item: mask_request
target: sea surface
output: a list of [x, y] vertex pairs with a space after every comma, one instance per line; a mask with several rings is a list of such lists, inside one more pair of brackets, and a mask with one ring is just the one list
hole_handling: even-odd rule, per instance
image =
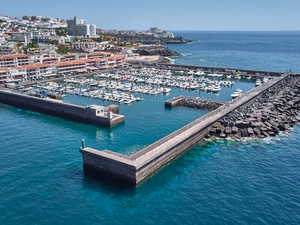
[[[119, 182], [85, 173], [82, 166], [82, 159], [79, 150], [82, 138], [86, 141], [87, 146], [101, 150], [108, 149], [125, 154], [130, 154], [159, 139], [208, 112], [209, 111], [178, 107], [169, 110], [164, 107], [164, 101], [180, 94], [229, 101], [231, 93], [238, 87], [245, 91], [254, 87], [254, 81], [236, 80], [232, 88], [223, 88], [219, 95], [175, 89], [168, 95], [159, 95], [155, 96], [141, 95], [146, 101], [126, 105], [120, 104], [120, 113], [125, 115], [125, 123], [111, 128], [104, 128], [62, 119], [22, 109], [0, 104], [0, 139], [1, 143], [0, 178], [0, 225], [26, 224], [300, 224], [300, 126], [296, 125], [289, 133], [282, 133], [276, 137], [262, 140], [220, 141], [204, 141], [174, 161], [137, 187], [128, 187]], [[181, 31], [174, 34], [196, 41], [190, 44], [168, 45], [170, 49], [180, 52], [183, 56], [174, 58], [175, 63], [185, 64], [281, 71], [300, 71], [300, 32], [188, 32]], [[75, 96], [67, 96], [64, 101], [81, 105], [96, 104], [108, 105], [108, 102]]]

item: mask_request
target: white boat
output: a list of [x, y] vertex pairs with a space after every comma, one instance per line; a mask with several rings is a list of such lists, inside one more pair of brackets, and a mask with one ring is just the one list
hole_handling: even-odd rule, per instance
[[237, 88], [233, 94], [231, 94], [232, 99], [236, 98], [242, 95], [242, 90], [238, 88]]
[[218, 74], [214, 72], [214, 73], [207, 74], [207, 76], [216, 77], [223, 77], [223, 74]]
[[167, 93], [171, 92], [171, 88], [163, 88], [162, 92], [165, 93]]
[[198, 70], [193, 74], [199, 76], [206, 75], [203, 70]]
[[257, 86], [261, 85], [261, 80], [258, 78], [256, 81], [255, 86]]
[[213, 85], [211, 91], [214, 92], [220, 92], [221, 90], [221, 89], [220, 85]]
[[125, 100], [124, 99], [124, 104], [129, 104], [133, 102], [133, 100], [129, 99]]
[[264, 77], [262, 81], [262, 83], [264, 83], [268, 82], [269, 79], [266, 77]]

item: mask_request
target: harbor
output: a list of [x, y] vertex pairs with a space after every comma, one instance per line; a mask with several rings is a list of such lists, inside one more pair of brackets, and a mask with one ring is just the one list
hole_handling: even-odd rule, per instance
[[[246, 106], [248, 107], [256, 101], [256, 99], [268, 92], [273, 88], [278, 90], [285, 81], [293, 82], [293, 80], [289, 80], [290, 74], [285, 74], [281, 76], [274, 78], [267, 83], [256, 88], [220, 107], [214, 110], [202, 117], [172, 133], [139, 151], [129, 156], [115, 153], [108, 150], [100, 151], [87, 147], [83, 145], [80, 150], [83, 158], [83, 162], [85, 169], [95, 169], [103, 173], [107, 173], [125, 180], [133, 185], [137, 185], [146, 179], [169, 162], [176, 158], [189, 149], [211, 134], [214, 124], [234, 111]], [[263, 137], [263, 134], [259, 133], [258, 137]]]
[[[119, 113], [125, 116], [124, 122], [112, 127], [95, 125], [48, 115], [17, 107], [1, 104], [0, 129], [2, 143], [1, 162], [1, 179], [3, 187], [1, 193], [1, 222], [8, 225], [18, 224], [20, 220], [25, 224], [88, 224], [107, 224], [138, 223], [142, 221], [146, 224], [186, 223], [193, 224], [224, 224], [228, 223], [243, 224], [298, 224], [299, 219], [298, 210], [300, 191], [299, 166], [300, 124], [297, 123], [286, 131], [279, 131], [277, 135], [261, 138], [229, 138], [211, 137], [203, 140], [136, 186], [126, 184], [120, 179], [114, 179], [108, 172], [106, 177], [98, 172], [84, 169], [82, 157], [78, 150], [85, 139], [85, 145], [98, 151], [108, 150], [128, 157], [212, 111], [191, 107], [181, 106], [165, 107], [165, 101], [181, 96], [225, 102], [229, 103], [237, 88], [241, 89], [243, 94], [255, 88], [256, 79], [253, 75], [249, 80], [232, 76], [230, 80], [235, 82], [232, 86], [221, 86], [221, 91], [217, 93], [171, 87], [170, 93], [153, 94], [133, 93], [134, 97], [140, 97], [145, 100], [126, 104], [72, 94], [56, 93], [64, 96], [61, 100], [66, 103], [84, 106], [93, 105], [108, 106], [112, 104], [119, 106]], [[275, 71], [299, 73], [299, 32], [176, 32], [176, 35], [199, 41], [194, 43], [167, 47], [184, 55], [173, 59], [175, 64], [209, 66], [217, 72], [218, 67], [253, 69], [259, 71]], [[51, 87], [45, 82], [56, 82], [63, 87], [65, 77], [59, 77], [61, 81], [49, 79], [39, 80], [24, 88], [32, 87], [34, 91], [40, 89], [32, 85]], [[268, 110], [261, 115], [269, 121], [268, 116], [278, 118], [276, 111], [270, 108], [274, 115]], [[77, 80], [89, 79], [93, 77], [92, 73], [86, 74], [75, 74]], [[278, 96], [279, 107], [275, 104], [273, 108], [289, 106], [285, 99]], [[217, 133], [228, 125], [221, 124]], [[80, 84], [70, 84], [80, 90]], [[233, 116], [243, 113], [244, 109], [236, 112]], [[84, 84], [83, 90], [89, 88], [88, 84]], [[104, 71], [95, 71], [99, 73], [109, 73]], [[132, 67], [137, 70], [139, 64]], [[170, 65], [165, 65], [164, 70]]]
[[[243, 80], [250, 81], [256, 81], [256, 86], [266, 82], [272, 77], [264, 75], [260, 78], [249, 74], [243, 76], [244, 73], [239, 70], [229, 74], [217, 72], [211, 73], [202, 69], [192, 70], [188, 70], [188, 67], [183, 70], [161, 69], [154, 67], [142, 67], [140, 68], [128, 68], [114, 69], [109, 72], [100, 71], [93, 74], [89, 74], [89, 77], [81, 77], [69, 75], [65, 78], [58, 81], [51, 79], [51, 81], [44, 81], [33, 83], [26, 83], [17, 85], [13, 83], [8, 83], [3, 86], [12, 89], [16, 89], [23, 93], [35, 96], [43, 95], [51, 97], [52, 93], [57, 94], [55, 98], [61, 98], [68, 94], [120, 103], [131, 104], [131, 103], [145, 100], [141, 97], [135, 95], [140, 94], [154, 95], [161, 94], [167, 94], [171, 92], [172, 88], [192, 91], [193, 92], [204, 92], [216, 94], [220, 93], [223, 87], [233, 87], [236, 81]], [[232, 99], [238, 96], [232, 95]]]
[[[298, 121], [295, 117], [298, 112], [298, 108], [292, 108], [294, 113], [286, 116], [281, 115], [282, 120], [277, 122], [271, 119], [277, 117], [275, 113], [268, 113], [275, 108], [267, 97], [272, 96], [285, 87], [292, 80], [287, 78], [298, 76], [290, 73], [278, 73], [262, 71], [225, 70], [220, 68], [213, 70], [196, 67], [178, 67], [171, 65], [167, 68], [159, 66], [154, 67], [126, 68], [114, 69], [109, 72], [98, 72], [88, 77], [76, 77], [68, 76], [59, 82], [52, 81], [32, 84], [27, 86], [4, 84], [5, 87], [15, 91], [0, 91], [1, 102], [15, 106], [46, 113], [53, 115], [110, 127], [124, 122], [124, 116], [119, 114], [119, 106], [135, 104], [139, 102], [143, 102], [146, 96], [153, 97], [160, 95], [167, 96], [176, 89], [199, 97], [181, 95], [165, 101], [165, 106], [170, 108], [182, 106], [202, 110], [206, 110], [210, 112], [155, 142], [140, 150], [127, 155], [108, 150], [101, 151], [88, 147], [84, 141], [80, 150], [82, 154], [84, 170], [97, 170], [105, 174], [110, 174], [134, 185], [140, 184], [158, 170], [197, 144], [205, 138], [226, 138], [237, 139], [249, 137], [254, 138], [262, 138], [275, 135], [292, 127]], [[233, 90], [229, 102], [216, 99], [206, 99], [201, 93], [218, 96], [223, 88]], [[91, 104], [87, 106], [79, 106], [70, 103], [71, 96], [88, 99], [101, 102], [101, 104]], [[248, 82], [252, 85], [244, 91], [235, 84]], [[276, 105], [281, 105], [284, 99], [279, 98]], [[289, 109], [278, 108], [279, 111], [284, 111]], [[298, 100], [290, 104], [299, 103]], [[110, 103], [118, 105], [106, 105]], [[252, 113], [251, 108], [256, 111]], [[295, 94], [289, 91], [290, 95]], [[249, 105], [253, 104], [254, 108]]]

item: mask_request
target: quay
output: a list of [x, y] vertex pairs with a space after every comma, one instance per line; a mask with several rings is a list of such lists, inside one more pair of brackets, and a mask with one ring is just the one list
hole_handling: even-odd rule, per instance
[[97, 105], [91, 105], [85, 107], [67, 103], [61, 101], [48, 98], [41, 98], [18, 93], [3, 88], [0, 92], [0, 102], [5, 104], [23, 108], [56, 116], [64, 118], [102, 126], [113, 126], [120, 123], [124, 122], [124, 116], [117, 114], [118, 110], [118, 106], [113, 105], [105, 107]]
[[258, 98], [274, 86], [279, 85], [292, 75], [290, 74], [284, 74], [278, 77], [275, 77], [268, 82], [255, 88], [243, 95], [223, 105], [207, 114], [172, 133], [152, 144], [129, 156], [124, 155], [107, 150], [100, 151], [95, 149], [83, 146], [80, 149], [83, 159], [83, 163], [84, 169], [90, 169], [99, 171], [100, 174], [105, 174], [114, 176], [120, 179], [124, 180], [133, 185], [137, 185], [139, 184], [160, 169], [195, 145], [208, 136], [214, 123], [225, 117], [235, 110], [245, 106], [250, 106]]

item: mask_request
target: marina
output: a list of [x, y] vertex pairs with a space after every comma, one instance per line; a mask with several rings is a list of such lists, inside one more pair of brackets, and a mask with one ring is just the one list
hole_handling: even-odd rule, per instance
[[[35, 96], [42, 95], [57, 98], [61, 98], [67, 95], [76, 95], [84, 97], [104, 100], [112, 102], [131, 104], [131, 103], [145, 100], [141, 97], [135, 94], [139, 94], [155, 95], [160, 94], [169, 94], [173, 88], [195, 92], [199, 91], [216, 94], [220, 93], [223, 87], [232, 87], [241, 78], [235, 74], [234, 76], [228, 75], [212, 76], [209, 74], [199, 70], [195, 72], [191, 70], [185, 73], [182, 71], [166, 69], [157, 69], [153, 67], [144, 67], [140, 68], [115, 69], [111, 72], [100, 72], [90, 76], [89, 78], [79, 77], [72, 77], [66, 78], [58, 82], [50, 81], [41, 82], [31, 85], [27, 84], [26, 86], [11, 84], [6, 84], [5, 87], [18, 89], [20, 92]], [[268, 77], [264, 77], [264, 81], [267, 82]], [[234, 93], [232, 98], [239, 96]], [[244, 79], [251, 82], [251, 79]], [[56, 93], [58, 95], [52, 95], [52, 93]]]
[[[201, 142], [135, 187], [125, 185], [120, 179], [114, 180], [83, 169], [83, 161], [78, 149], [81, 145], [81, 139], [85, 140], [86, 146], [100, 151], [106, 149], [128, 156], [133, 154], [210, 112], [206, 110], [177, 106], [170, 108], [165, 107], [165, 101], [181, 96], [228, 102], [232, 100], [231, 94], [239, 87], [244, 94], [255, 88], [255, 77], [235, 79], [232, 74], [231, 79], [235, 83], [230, 87], [222, 86], [219, 93], [172, 88], [170, 93], [153, 95], [138, 93], [132, 94], [145, 100], [128, 104], [118, 103], [71, 94], [64, 94], [63, 102], [84, 106], [95, 104], [106, 106], [113, 104], [119, 105], [120, 114], [125, 115], [125, 122], [111, 128], [86, 124], [24, 109], [1, 104], [0, 130], [2, 143], [1, 180], [3, 186], [0, 196], [2, 201], [0, 221], [4, 224], [30, 224], [34, 222], [40, 224], [120, 224], [124, 223], [167, 224], [189, 223], [218, 224], [234, 223], [239, 224], [298, 224], [299, 182], [299, 132], [299, 124], [295, 124], [288, 132], [280, 132], [275, 136], [259, 139], [247, 139], [213, 138]], [[280, 71], [287, 72], [291, 69], [295, 74], [299, 73], [299, 53], [298, 48], [299, 32], [178, 32], [174, 34], [200, 41], [191, 44], [167, 46], [185, 55], [174, 59], [176, 64], [236, 68], [250, 68], [263, 71]], [[52, 82], [48, 79], [38, 83]]]
[[[281, 76], [274, 78], [264, 85], [256, 88], [222, 106], [221, 105], [214, 110], [202, 117], [183, 127], [139, 151], [129, 156], [114, 153], [108, 150], [100, 151], [87, 147], [83, 144], [80, 149], [83, 159], [84, 168], [87, 169], [97, 170], [101, 173], [113, 175], [134, 185], [138, 185], [158, 170], [166, 165], [167, 163], [176, 158], [211, 134], [212, 129], [216, 130], [213, 126], [214, 124], [234, 111], [246, 106], [250, 106], [258, 98], [272, 89], [279, 90], [281, 85], [286, 81], [292, 83], [293, 81], [289, 80], [290, 74], [285, 74]], [[259, 138], [264, 137], [264, 133], [256, 132]], [[218, 137], [224, 138], [226, 135], [220, 131]], [[269, 131], [268, 136], [273, 135], [273, 131]], [[292, 119], [294, 124], [298, 121]], [[178, 103], [179, 99], [173, 100]], [[232, 134], [237, 134], [238, 130]], [[236, 129], [232, 128], [232, 132]], [[294, 115], [295, 116], [297, 114], [298, 110]], [[254, 134], [253, 132], [249, 133]]]

